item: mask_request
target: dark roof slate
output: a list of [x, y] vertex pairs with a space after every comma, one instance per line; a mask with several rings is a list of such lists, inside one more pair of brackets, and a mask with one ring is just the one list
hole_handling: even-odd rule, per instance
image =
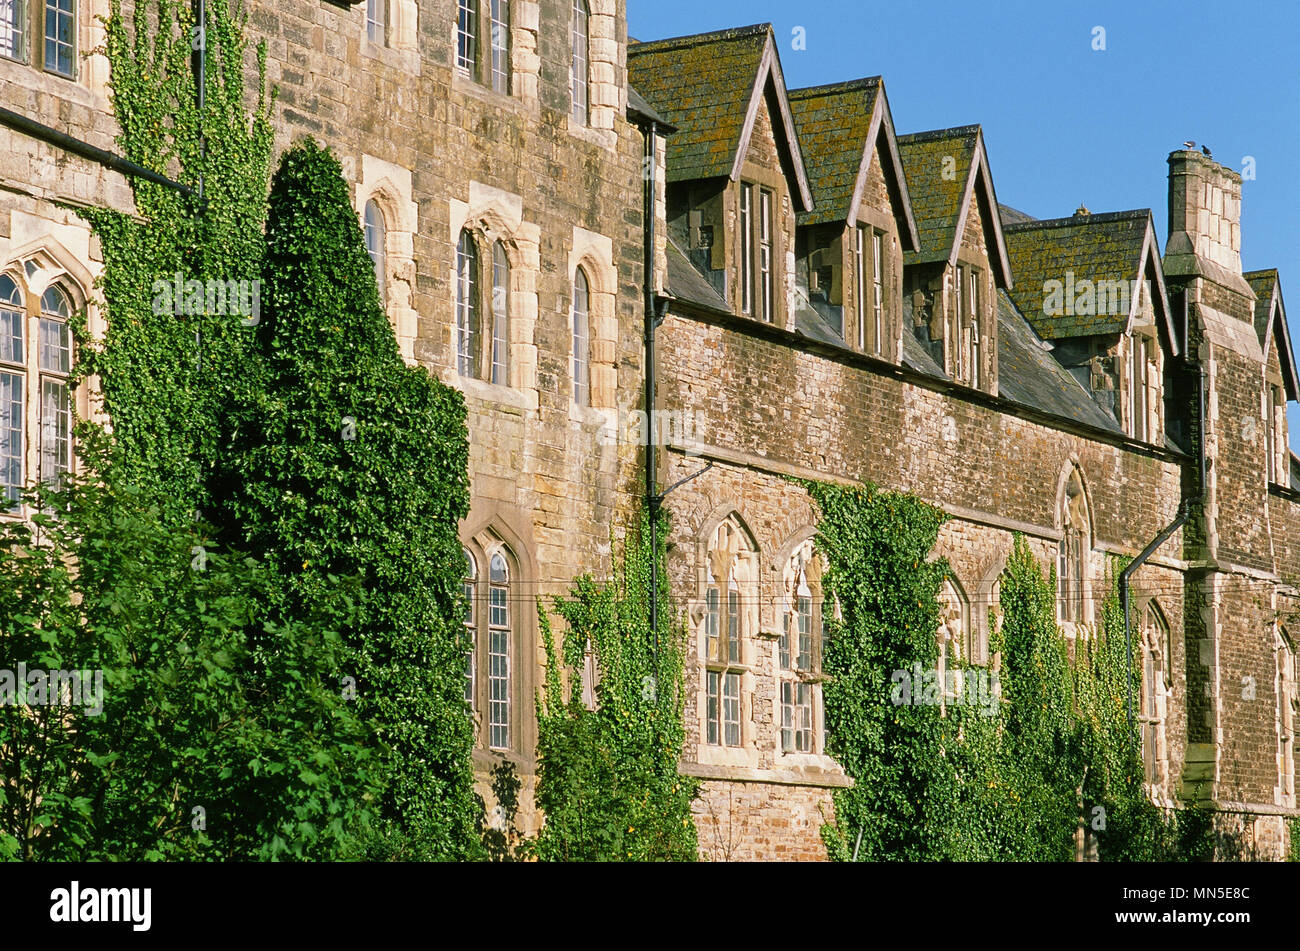
[[998, 374], [1000, 395], [1008, 400], [1058, 416], [1113, 432], [1123, 433], [1117, 421], [1097, 404], [1076, 378], [1057, 361], [1016, 306], [1006, 290], [1000, 290], [998, 296], [999, 337], [998, 344]]
[[1112, 213], [1077, 215], [1072, 217], [1004, 224], [1004, 235], [1015, 283], [1011, 294], [1015, 304], [1039, 334], [1047, 340], [1122, 332], [1127, 326], [1129, 314], [1045, 314], [1046, 281], [1067, 282], [1067, 272], [1072, 273], [1074, 282], [1103, 280], [1131, 282], [1140, 278], [1151, 215], [1148, 209]]
[[676, 242], [669, 237], [666, 248], [667, 278], [668, 292], [674, 297], [711, 310], [730, 312], [731, 309], [725, 300], [693, 265]]
[[953, 246], [972, 163], [975, 159], [979, 132], [978, 124], [964, 127], [903, 135], [897, 138], [921, 249], [906, 256], [909, 263], [947, 260]]
[[809, 183], [812, 188], [815, 208], [799, 217], [801, 226], [847, 219], [849, 210], [861, 168], [878, 96], [881, 89], [881, 80], [878, 76], [852, 82], [789, 91], [789, 98], [798, 131], [800, 143], [808, 160]]
[[731, 176], [759, 71], [770, 37], [770, 25], [760, 25], [629, 45], [627, 54], [629, 83], [634, 85], [647, 102], [680, 131], [668, 141], [667, 177], [671, 181]]

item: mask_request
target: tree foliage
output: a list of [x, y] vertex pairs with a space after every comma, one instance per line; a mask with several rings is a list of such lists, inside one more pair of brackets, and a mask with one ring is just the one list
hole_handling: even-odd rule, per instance
[[[659, 550], [650, 551], [648, 518], [644, 516], [624, 541], [622, 563], [603, 584], [586, 575], [576, 581], [569, 598], [555, 599], [554, 610], [567, 624], [561, 647], [557, 648], [548, 616], [539, 603], [539, 619], [547, 660], [546, 684], [538, 700], [539, 739], [536, 801], [547, 817], [534, 847], [539, 859], [557, 861], [694, 861], [697, 855], [696, 831], [690, 809], [699, 783], [678, 773], [683, 741], [685, 627], [673, 612], [663, 560], [666, 523], [661, 523]], [[650, 559], [659, 558], [659, 655], [655, 657], [649, 617]], [[582, 673], [588, 650], [595, 665], [595, 710], [584, 705]]]
[[335, 578], [356, 578], [356, 610], [343, 632], [348, 655], [337, 675], [354, 680], [359, 712], [375, 729], [389, 775], [382, 804], [387, 842], [378, 854], [455, 859], [477, 851], [471, 761], [472, 725], [463, 700], [465, 649], [460, 587], [463, 559], [456, 526], [468, 511], [468, 442], [463, 397], [420, 368], [406, 366], [379, 300], [373, 268], [338, 160], [308, 139], [287, 151], [272, 182], [262, 280], [262, 317], [254, 343], [261, 375], [234, 414], [230, 447], [222, 454], [214, 497], [224, 538], [242, 548], [262, 552], [281, 584], [271, 614], [286, 620], [343, 597]]

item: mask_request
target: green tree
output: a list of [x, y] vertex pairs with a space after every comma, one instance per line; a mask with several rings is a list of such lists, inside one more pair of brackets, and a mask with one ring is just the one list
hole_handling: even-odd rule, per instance
[[[666, 519], [661, 525], [659, 550], [651, 553], [647, 516], [625, 538], [621, 565], [604, 584], [585, 576], [577, 580], [568, 599], [555, 599], [554, 608], [567, 625], [561, 649], [557, 649], [549, 619], [539, 603], [539, 617], [547, 661], [546, 685], [538, 700], [539, 738], [536, 801], [545, 814], [545, 824], [534, 846], [540, 859], [555, 861], [693, 861], [697, 856], [697, 837], [690, 806], [698, 791], [698, 782], [677, 772], [684, 741], [683, 624], [674, 616], [663, 562]], [[659, 654], [655, 658], [654, 635], [649, 623], [650, 559], [659, 558]], [[595, 709], [588, 709], [582, 699], [582, 671], [588, 650], [596, 662]]]
[[22, 703], [0, 707], [0, 855], [28, 859], [86, 860], [334, 858], [356, 850], [354, 835], [368, 824], [376, 792], [367, 730], [335, 688], [341, 619], [322, 612], [277, 625], [260, 621], [258, 606], [277, 586], [263, 565], [213, 547], [199, 524], [177, 528], [109, 459], [108, 441], [89, 429], [82, 433], [82, 474], [60, 489], [35, 492], [29, 499], [40, 511], [30, 522], [7, 522], [0, 538], [0, 652], [12, 669], [22, 662], [31, 670], [91, 672], [59, 705], [51, 693], [33, 693]]
[[245, 388], [214, 494], [222, 507], [218, 522], [228, 543], [262, 553], [282, 584], [272, 614], [288, 621], [341, 597], [336, 577], [357, 578], [356, 610], [343, 635], [349, 652], [337, 676], [354, 678], [358, 710], [376, 731], [388, 771], [382, 800], [383, 836], [371, 854], [415, 858], [461, 858], [478, 853], [471, 765], [472, 725], [463, 698], [465, 650], [460, 588], [463, 561], [456, 525], [468, 513], [468, 443], [463, 398], [422, 369], [405, 365], [378, 296], [374, 272], [338, 161], [310, 140], [288, 150], [272, 182], [262, 277], [262, 318], [256, 334], [256, 385]]

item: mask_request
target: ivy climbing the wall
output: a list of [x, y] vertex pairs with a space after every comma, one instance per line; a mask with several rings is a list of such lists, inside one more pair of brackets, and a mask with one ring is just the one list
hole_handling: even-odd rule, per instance
[[[538, 700], [539, 721], [537, 803], [546, 821], [533, 847], [539, 859], [554, 861], [693, 861], [697, 856], [696, 830], [690, 809], [699, 783], [677, 772], [683, 746], [685, 628], [673, 612], [663, 560], [666, 520], [659, 526], [659, 551], [650, 551], [648, 519], [644, 516], [625, 538], [621, 562], [603, 584], [586, 575], [576, 581], [570, 596], [554, 601], [555, 612], [567, 623], [562, 645], [557, 649], [549, 617], [539, 604], [539, 619], [547, 660], [546, 684]], [[659, 652], [656, 660], [649, 621], [650, 559], [659, 558]], [[585, 681], [594, 701], [592, 709], [584, 702], [584, 672], [589, 651], [595, 678]]]

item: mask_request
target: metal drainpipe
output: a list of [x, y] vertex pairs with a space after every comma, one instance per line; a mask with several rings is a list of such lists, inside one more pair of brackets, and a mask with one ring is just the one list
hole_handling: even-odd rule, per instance
[[651, 549], [650, 576], [650, 625], [652, 630], [654, 675], [657, 689], [659, 649], [658, 613], [657, 520], [660, 501], [656, 485], [657, 429], [653, 416], [656, 398], [655, 353], [654, 347], [657, 318], [655, 283], [655, 263], [657, 176], [657, 124], [651, 120], [646, 129], [647, 157], [644, 177], [646, 181], [644, 196], [645, 211], [644, 246], [645, 342], [645, 396], [647, 420], [646, 485], [646, 503], [649, 522]]
[[1207, 469], [1205, 447], [1205, 367], [1197, 362], [1199, 395], [1198, 438], [1199, 480], [1197, 497], [1183, 501], [1176, 519], [1154, 539], [1121, 573], [1119, 581], [1119, 593], [1123, 609], [1126, 644], [1127, 670], [1127, 710], [1130, 733], [1136, 733], [1133, 692], [1132, 643], [1130, 620], [1130, 594], [1129, 587], [1131, 578], [1156, 550], [1190, 519], [1192, 507], [1201, 505], [1205, 499]]

